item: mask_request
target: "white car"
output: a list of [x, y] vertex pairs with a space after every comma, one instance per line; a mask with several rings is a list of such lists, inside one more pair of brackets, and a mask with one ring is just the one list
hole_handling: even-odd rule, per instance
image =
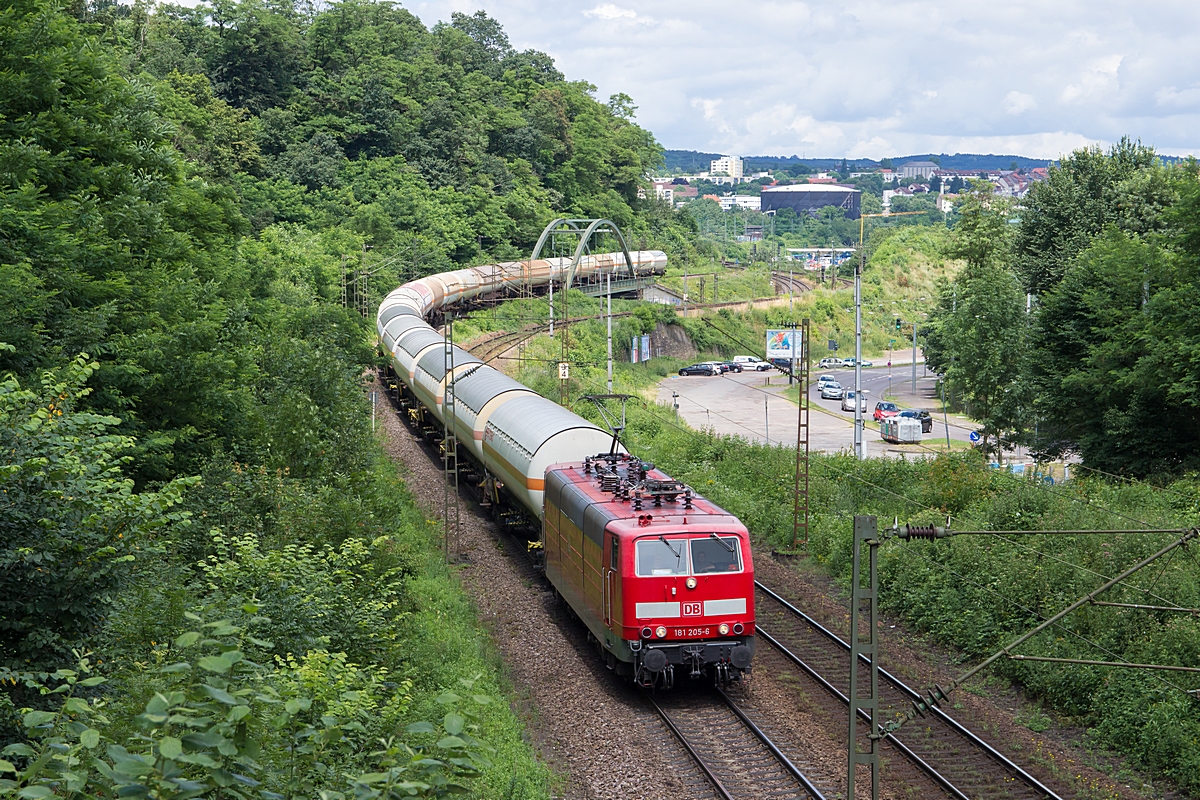
[[826, 374], [818, 377], [816, 383], [818, 388], [820, 388], [826, 384], [833, 383], [839, 383], [833, 374]]
[[[841, 404], [841, 410], [854, 412], [854, 406], [855, 394], [854, 390], [848, 390], [843, 393]], [[861, 409], [864, 413], [867, 411], [867, 402], [866, 393], [864, 390], [859, 397]]]
[[734, 357], [733, 361], [738, 364], [742, 365], [743, 370], [747, 370], [752, 369], [758, 371], [764, 371], [772, 369], [772, 365], [768, 362], [753, 356], [738, 355]]
[[838, 382], [827, 382], [819, 386], [820, 392], [821, 399], [840, 399], [843, 395], [843, 387]]

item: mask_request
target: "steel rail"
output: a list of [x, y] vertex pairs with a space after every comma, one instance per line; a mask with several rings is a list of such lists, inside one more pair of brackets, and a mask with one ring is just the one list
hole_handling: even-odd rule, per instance
[[667, 712], [656, 702], [651, 694], [643, 691], [643, 695], [681, 745], [701, 770], [723, 800], [736, 800], [716, 776], [700, 754], [695, 749], [676, 725]]
[[771, 739], [745, 714], [727, 694], [724, 690], [718, 687], [716, 690], [730, 709], [739, 719], [760, 741], [792, 776], [809, 794], [815, 800], [825, 800], [824, 796], [820, 791], [779, 749]]
[[[897, 738], [892, 732], [883, 737], [890, 741], [904, 756], [912, 761], [923, 771], [944, 789], [958, 800], [972, 800], [949, 780]], [[797, 665], [845, 704], [849, 706], [849, 698], [795, 654], [784, 646], [759, 625], [755, 630], [757, 635], [761, 636], [780, 651], [783, 655]], [[865, 721], [870, 722], [870, 716], [865, 709], [860, 708], [857, 715]]]
[[[1022, 768], [939, 708], [933, 706], [930, 711], [954, 730], [965, 737], [995, 760], [1014, 772], [1024, 781], [1034, 789], [1043, 793], [1051, 800], [1063, 799]], [[756, 587], [848, 652], [851, 648], [848, 643], [772, 590], [756, 580]], [[919, 702], [925, 700], [920, 694], [880, 666], [879, 674], [911, 699]], [[862, 655], [862, 660], [869, 664], [870, 660]]]

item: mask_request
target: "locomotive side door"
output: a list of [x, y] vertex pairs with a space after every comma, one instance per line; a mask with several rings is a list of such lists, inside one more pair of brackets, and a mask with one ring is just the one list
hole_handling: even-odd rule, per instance
[[606, 626], [611, 628], [613, 623], [613, 613], [615, 585], [619, 575], [619, 540], [613, 533], [605, 533], [605, 557], [603, 575], [603, 588], [604, 622]]

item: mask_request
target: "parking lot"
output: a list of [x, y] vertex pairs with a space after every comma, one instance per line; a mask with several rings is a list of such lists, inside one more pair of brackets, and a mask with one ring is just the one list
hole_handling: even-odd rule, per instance
[[[679, 418], [693, 428], [709, 428], [720, 434], [738, 435], [752, 440], [795, 445], [798, 420], [798, 407], [780, 394], [788, 387], [786, 375], [773, 370], [769, 372], [728, 373], [722, 376], [667, 377], [659, 386], [658, 401], [671, 405], [673, 393], [678, 395]], [[864, 434], [868, 456], [928, 453], [920, 447], [892, 445], [883, 441], [870, 419], [876, 402], [885, 395], [903, 407], [923, 408], [935, 414], [934, 432], [924, 435], [924, 441], [938, 440], [944, 445], [946, 429], [935, 394], [936, 386], [933, 376], [922, 376], [922, 365], [918, 364], [916, 394], [911, 391], [909, 366], [875, 367], [862, 370], [862, 383], [868, 402], [866, 416], [869, 422]], [[810, 450], [825, 452], [851, 451], [853, 444], [853, 411], [841, 411], [840, 400], [821, 400], [815, 383], [818, 376], [831, 373], [843, 386], [853, 386], [855, 371], [844, 369], [813, 371], [810, 392], [812, 403], [809, 424]], [[950, 415], [949, 433], [952, 440], [967, 442], [971, 428], [966, 422]]]

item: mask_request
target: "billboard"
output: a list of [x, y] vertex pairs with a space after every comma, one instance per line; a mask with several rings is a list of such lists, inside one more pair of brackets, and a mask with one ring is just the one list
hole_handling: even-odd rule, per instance
[[631, 341], [631, 363], [639, 363], [640, 359], [640, 337], [634, 336]]
[[801, 338], [801, 331], [797, 329], [767, 329], [766, 334], [766, 358], [798, 359], [802, 357], [803, 353]]
[[641, 336], [641, 361], [645, 362], [651, 359], [650, 346], [650, 341], [651, 337], [648, 335]]

